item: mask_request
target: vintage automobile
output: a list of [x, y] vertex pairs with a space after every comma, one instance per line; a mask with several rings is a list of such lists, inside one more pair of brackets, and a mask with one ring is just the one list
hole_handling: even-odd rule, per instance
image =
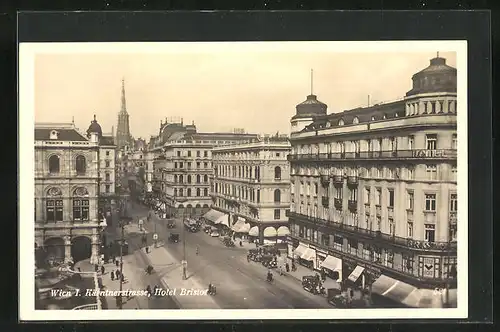
[[235, 247], [235, 244], [233, 240], [229, 237], [224, 237], [222, 241], [225, 246], [228, 247]]
[[213, 237], [219, 237], [220, 235], [219, 231], [218, 230], [214, 230], [212, 229], [210, 233], [210, 236]]
[[262, 258], [262, 257], [260, 254], [258, 249], [250, 249], [247, 255], [247, 260], [249, 261], [260, 262]]
[[342, 293], [340, 289], [327, 289], [326, 294], [327, 292], [327, 302], [332, 305], [338, 308], [348, 308], [349, 304], [346, 296]]
[[167, 220], [167, 228], [170, 229], [176, 228], [175, 220]]
[[302, 281], [302, 285], [305, 290], [314, 294], [325, 294], [325, 290], [322, 286], [318, 277], [314, 275], [309, 275], [307, 276], [303, 276]]
[[180, 241], [179, 238], [179, 234], [177, 233], [171, 233], [168, 238], [168, 241], [172, 243], [178, 243]]
[[267, 254], [263, 254], [265, 255], [262, 255], [261, 262], [264, 267], [269, 268], [277, 268], [277, 262], [274, 255]]

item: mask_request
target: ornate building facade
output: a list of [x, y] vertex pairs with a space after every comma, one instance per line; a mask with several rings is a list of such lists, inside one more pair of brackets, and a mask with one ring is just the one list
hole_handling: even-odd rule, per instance
[[114, 143], [114, 139], [113, 135], [102, 135], [99, 140], [99, 163], [100, 195], [106, 205], [112, 202], [110, 201], [115, 198], [116, 180], [115, 159], [116, 161], [116, 146]]
[[[305, 112], [297, 106], [297, 116], [291, 119], [292, 131], [291, 139], [292, 151], [289, 157], [291, 164], [291, 196], [289, 254], [314, 269], [326, 268], [338, 272], [338, 280], [344, 283], [371, 285], [375, 293], [400, 301], [409, 306], [430, 306], [433, 300], [425, 299], [425, 289], [446, 288], [456, 289], [457, 241], [457, 146], [456, 69], [446, 65], [445, 59], [437, 57], [430, 61], [430, 65], [413, 76], [413, 87], [403, 100], [326, 115], [313, 116], [301, 129], [296, 120]], [[411, 300], [404, 297], [416, 289], [417, 295]], [[401, 293], [400, 300], [391, 294]]]
[[[215, 147], [212, 151], [213, 166], [215, 173], [211, 185], [212, 209], [228, 215], [228, 226], [233, 228], [235, 223], [248, 224], [244, 233], [257, 238], [262, 245], [265, 238], [274, 242], [276, 237], [284, 237], [289, 235], [288, 222], [288, 212], [290, 205], [290, 172], [287, 157], [290, 151], [290, 144], [287, 136], [277, 136], [275, 137], [263, 137], [252, 141], [226, 145]], [[218, 219], [220, 215], [211, 213]], [[241, 228], [232, 230], [241, 232]]]
[[99, 185], [99, 153], [100, 149], [99, 140], [99, 133], [96, 128], [95, 118], [88, 130], [88, 138], [82, 134], [71, 124], [60, 124], [48, 123], [35, 125], [35, 209], [34, 213], [35, 221], [35, 247], [44, 253], [44, 257], [54, 261], [76, 261], [87, 258], [95, 261], [98, 256], [101, 226], [98, 211]]
[[149, 158], [153, 158], [152, 189], [157, 197], [166, 207], [166, 213], [170, 215], [187, 216], [200, 216], [209, 209], [211, 203], [210, 190], [210, 180], [213, 175], [213, 170], [211, 150], [214, 146], [251, 139], [257, 136], [253, 134], [237, 133], [198, 133], [194, 123], [185, 126], [182, 119], [166, 119], [165, 123], [160, 123], [160, 132], [158, 136], [153, 138], [149, 146]]

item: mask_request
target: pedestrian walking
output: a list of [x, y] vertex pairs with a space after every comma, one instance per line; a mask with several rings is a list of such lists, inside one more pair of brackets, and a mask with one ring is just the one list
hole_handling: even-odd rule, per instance
[[120, 274], [121, 282], [124, 282], [125, 280], [124, 274]]
[[150, 285], [147, 285], [146, 290], [147, 293], [150, 297], [152, 295], [152, 291]]
[[115, 262], [116, 267], [119, 267], [119, 261], [117, 258]]
[[118, 269], [116, 272], [116, 279], [118, 280], [120, 277], [120, 272]]
[[115, 275], [114, 271], [111, 271], [110, 276], [112, 281], [114, 281], [115, 277]]
[[103, 264], [101, 267], [101, 274], [104, 275], [105, 273], [105, 268]]
[[79, 266], [78, 268], [78, 272], [81, 272], [81, 268]]
[[94, 266], [95, 272], [98, 272], [99, 271], [99, 267], [96, 263]]
[[290, 267], [288, 261], [285, 265], [285, 268], [286, 272], [290, 272]]

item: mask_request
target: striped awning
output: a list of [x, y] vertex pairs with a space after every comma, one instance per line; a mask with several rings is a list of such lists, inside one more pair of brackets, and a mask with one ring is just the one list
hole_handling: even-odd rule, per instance
[[249, 236], [259, 236], [259, 230], [257, 226], [253, 226], [255, 227], [250, 228], [248, 235], [249, 233]]
[[250, 228], [251, 228], [250, 224], [246, 223], [244, 223], [242, 227], [239, 228], [238, 232], [241, 233], [249, 233]]
[[203, 218], [208, 219], [206, 220], [213, 222], [211, 223], [217, 224], [221, 222], [221, 217], [226, 216], [228, 216], [227, 215], [219, 211], [211, 209], [206, 213], [203, 216]]
[[307, 246], [301, 243], [299, 243], [299, 244], [294, 250], [294, 254], [299, 257], [301, 257], [308, 248]]
[[231, 227], [231, 230], [235, 232], [239, 232], [239, 229], [243, 227], [245, 223], [245, 221], [239, 220]]
[[273, 227], [265, 227], [263, 235], [265, 238], [276, 237], [277, 233], [276, 229]]
[[290, 231], [287, 226], [282, 226], [277, 229], [277, 236], [285, 236], [290, 235]]
[[394, 301], [401, 303], [413, 292], [418, 289], [413, 286], [398, 280], [392, 278], [382, 274], [372, 285], [372, 293], [374, 293], [388, 298]]

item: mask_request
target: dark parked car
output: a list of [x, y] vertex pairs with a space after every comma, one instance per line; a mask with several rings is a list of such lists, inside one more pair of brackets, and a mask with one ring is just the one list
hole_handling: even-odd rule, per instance
[[179, 234], [175, 233], [171, 233], [169, 236], [168, 241], [174, 243], [178, 243], [180, 241], [179, 238]]

